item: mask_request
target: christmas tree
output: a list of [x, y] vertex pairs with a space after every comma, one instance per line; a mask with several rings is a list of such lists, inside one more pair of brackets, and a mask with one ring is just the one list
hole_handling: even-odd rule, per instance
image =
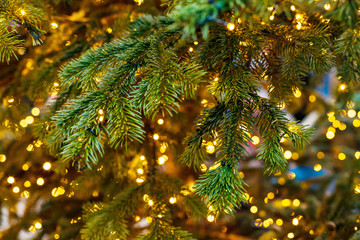
[[360, 49], [358, 27], [358, 1], [352, 1], [161, 1], [116, 2], [108, 0], [50, 0], [46, 1], [6, 0], [0, 3], [0, 22], [1, 96], [2, 100], [0, 164], [2, 221], [0, 236], [4, 239], [242, 239], [358, 239], [360, 175], [359, 129], [360, 123], [358, 83]]

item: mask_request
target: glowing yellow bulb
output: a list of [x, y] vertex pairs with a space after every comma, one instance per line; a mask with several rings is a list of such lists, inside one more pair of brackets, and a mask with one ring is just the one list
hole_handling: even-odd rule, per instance
[[43, 165], [43, 169], [47, 171], [51, 169], [51, 163], [49, 162], [45, 162]]
[[99, 122], [103, 122], [104, 120], [104, 116], [100, 115], [102, 116], [99, 116]]
[[29, 150], [29, 152], [34, 150], [34, 148], [33, 144], [29, 144], [26, 149], [28, 152]]
[[12, 191], [15, 193], [19, 193], [20, 192], [20, 188], [18, 187], [14, 187]]
[[215, 152], [215, 146], [211, 144], [207, 146], [206, 149], [207, 153], [211, 154]]
[[275, 196], [276, 195], [272, 192], [269, 192], [267, 195], [267, 196], [270, 200], [274, 198]]
[[149, 223], [153, 222], [152, 221], [152, 218], [150, 217], [146, 217], [146, 221]]
[[60, 237], [60, 235], [58, 234], [54, 234], [54, 239], [59, 239]]
[[229, 31], [233, 31], [235, 29], [235, 25], [233, 23], [229, 23], [227, 24], [227, 28]]
[[256, 206], [252, 206], [250, 209], [250, 212], [254, 214], [258, 212], [258, 208]]
[[278, 184], [280, 185], [284, 185], [286, 183], [286, 179], [282, 177], [281, 176], [278, 180]]
[[355, 154], [355, 158], [358, 159], [360, 159], [360, 151], [357, 151]]
[[296, 218], [295, 217], [292, 221], [292, 223], [295, 227], [296, 226], [299, 224], [299, 220]]
[[353, 126], [356, 127], [360, 127], [360, 120], [356, 119], [353, 121]]
[[25, 119], [21, 120], [20, 123], [21, 127], [25, 128], [26, 126], [27, 128], [28, 124]]
[[4, 154], [0, 154], [0, 162], [5, 162], [6, 160], [6, 156]]
[[157, 161], [159, 165], [163, 165], [165, 162], [166, 161], [164, 157], [159, 157]]
[[189, 47], [189, 52], [193, 52], [194, 51], [193, 47]]
[[294, 238], [294, 233], [291, 232], [287, 234], [287, 237], [290, 239]]
[[262, 226], [262, 222], [260, 218], [258, 218], [256, 219], [254, 224], [256, 224], [254, 225], [258, 227]]
[[278, 226], [282, 226], [283, 224], [283, 220], [282, 219], [278, 219], [277, 218], [276, 223]]
[[13, 184], [15, 182], [15, 178], [11, 176], [10, 175], [7, 179], [7, 181], [9, 184]]
[[22, 165], [22, 170], [25, 171], [29, 170], [30, 167], [28, 163], [26, 163]]
[[343, 131], [343, 129], [344, 131], [347, 127], [345, 123], [341, 123], [339, 127], [339, 129]]
[[284, 156], [286, 159], [290, 159], [292, 155], [292, 152], [288, 150], [284, 152]]
[[31, 186], [31, 182], [27, 180], [27, 181], [24, 182], [24, 187], [28, 187], [27, 188]]
[[343, 153], [339, 153], [338, 155], [338, 159], [341, 160], [345, 160], [346, 159], [346, 155]]
[[301, 30], [302, 25], [299, 21], [296, 26], [297, 29], [300, 30]]
[[144, 172], [145, 171], [141, 168], [140, 168], [138, 169], [137, 170], [138, 174], [143, 174]]
[[154, 134], [153, 137], [154, 140], [159, 140], [159, 135], [158, 134]]
[[104, 110], [103, 109], [99, 109], [98, 113], [101, 115], [105, 114], [104, 113]]
[[348, 117], [350, 118], [354, 118], [356, 115], [356, 111], [352, 109], [350, 109], [347, 113]]
[[110, 28], [107, 28], [106, 31], [107, 32], [110, 34], [114, 31]]
[[175, 204], [177, 200], [175, 197], [171, 197], [169, 200], [169, 201], [171, 204]]
[[319, 164], [315, 164], [314, 167], [315, 172], [316, 171], [320, 171], [322, 168], [323, 167]]
[[155, 203], [151, 200], [149, 200], [148, 203], [149, 206], [153, 206], [154, 204]]
[[195, 40], [194, 45], [198, 45], [198, 41], [196, 41]]
[[299, 154], [297, 152], [293, 152], [292, 155], [292, 159], [294, 160], [298, 160], [299, 158]]
[[325, 4], [324, 7], [325, 10], [330, 10], [331, 6], [330, 4]]
[[326, 137], [329, 139], [333, 139], [335, 137], [335, 133], [331, 131], [329, 131], [326, 133]]
[[297, 98], [301, 97], [302, 93], [301, 92], [297, 87], [293, 93], [296, 98]]
[[259, 144], [260, 140], [258, 136], [254, 136], [250, 139], [252, 139], [252, 143], [255, 145]]
[[165, 122], [164, 121], [163, 119], [159, 119], [158, 122], [159, 125], [161, 125]]
[[360, 184], [357, 184], [354, 188], [354, 192], [357, 194], [360, 194]]
[[20, 13], [22, 13], [20, 14], [24, 16], [26, 14], [25, 10], [21, 9]]
[[207, 170], [207, 166], [205, 164], [201, 164], [200, 167], [201, 172], [206, 172]]
[[300, 200], [298, 199], [294, 199], [292, 204], [293, 204], [294, 207], [299, 207], [300, 205]]
[[274, 20], [274, 15], [272, 15], [268, 18], [272, 21]]
[[41, 186], [44, 185], [45, 182], [43, 178], [39, 177], [41, 178], [38, 178], [36, 182], [37, 184], [37, 185]]
[[36, 222], [34, 225], [36, 229], [41, 229], [42, 228], [42, 224], [40, 222]]
[[28, 191], [24, 191], [21, 193], [21, 197], [26, 199], [30, 197], [30, 193]]
[[347, 85], [345, 84], [340, 84], [338, 89], [340, 90], [338, 91], [345, 91], [347, 89]]
[[136, 181], [138, 183], [143, 183], [144, 181], [144, 179], [142, 178], [137, 178]]
[[40, 113], [40, 109], [36, 107], [35, 107], [31, 110], [31, 114], [34, 116], [38, 116]]
[[214, 215], [211, 215], [211, 214], [207, 216], [207, 221], [209, 222], [213, 222], [215, 219]]
[[315, 102], [316, 100], [316, 96], [314, 95], [310, 95], [309, 98], [310, 103], [311, 102]]
[[55, 22], [53, 22], [50, 24], [52, 29], [57, 29], [58, 28], [58, 24]]
[[141, 217], [140, 219], [140, 216], [135, 216], [134, 218], [136, 222], [140, 221]]
[[294, 5], [293, 4], [290, 8], [291, 11], [295, 11], [296, 9]]
[[291, 200], [289, 199], [283, 199], [281, 202], [282, 206], [285, 207], [289, 207], [291, 204]]
[[145, 160], [145, 156], [141, 155], [143, 156], [140, 156], [140, 160], [143, 161]]

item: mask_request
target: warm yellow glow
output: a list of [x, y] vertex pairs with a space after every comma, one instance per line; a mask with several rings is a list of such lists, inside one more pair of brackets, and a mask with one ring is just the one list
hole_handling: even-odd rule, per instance
[[266, 221], [263, 221], [263, 227], [266, 228], [270, 226], [270, 222], [268, 220], [264, 220]]
[[24, 182], [24, 187], [28, 187], [27, 188], [31, 186], [31, 182], [27, 180], [27, 181]]
[[211, 214], [207, 216], [207, 221], [209, 222], [213, 222], [215, 219], [214, 215], [211, 215]]
[[325, 10], [330, 10], [331, 6], [330, 4], [325, 4], [324, 7]]
[[220, 79], [217, 77], [215, 77], [214, 80], [216, 82]]
[[157, 121], [159, 125], [161, 125], [165, 122], [164, 121], [163, 119], [158, 119], [158, 121]]
[[347, 89], [347, 85], [345, 84], [340, 84], [338, 88], [340, 92], [341, 91], [345, 91]]
[[301, 92], [297, 87], [293, 93], [296, 98], [297, 98], [301, 97], [302, 93]]
[[289, 199], [283, 199], [281, 202], [282, 206], [285, 207], [289, 207], [291, 204], [291, 200]]
[[227, 24], [227, 28], [229, 31], [233, 31], [235, 29], [235, 25], [233, 23], [229, 23]]
[[245, 176], [244, 172], [240, 171], [239, 174], [242, 179], [244, 179]]
[[134, 218], [136, 222], [140, 221], [141, 217], [140, 219], [140, 216], [135, 216], [135, 218]]
[[283, 177], [279, 177], [278, 182], [279, 185], [284, 185], [286, 183], [286, 179]]
[[287, 237], [290, 239], [294, 238], [294, 233], [291, 232], [287, 234]]
[[101, 115], [105, 114], [104, 113], [104, 110], [103, 109], [99, 109], [98, 113]]
[[148, 216], [147, 218], [146, 216], [146, 220], [149, 224], [150, 223], [152, 222], [152, 218]]
[[299, 158], [299, 153], [295, 152], [293, 152], [292, 155], [292, 159], [294, 160], [298, 160]]
[[43, 169], [47, 171], [51, 169], [51, 163], [49, 162], [45, 162], [43, 165]]
[[296, 176], [297, 175], [293, 172], [289, 172], [288, 177], [290, 180], [294, 179]]
[[353, 122], [353, 126], [356, 127], [360, 127], [360, 120], [356, 119], [354, 119]]
[[34, 225], [36, 229], [41, 229], [42, 228], [42, 224], [41, 223], [37, 221], [37, 223], [36, 221]]
[[338, 155], [338, 159], [341, 160], [345, 160], [346, 159], [346, 155], [343, 153], [339, 153]]
[[254, 224], [256, 224], [254, 225], [258, 227], [262, 226], [262, 222], [260, 218], [258, 218], [256, 219]]
[[274, 15], [272, 15], [268, 18], [272, 21], [274, 20]]
[[24, 191], [21, 193], [21, 197], [26, 199], [30, 197], [30, 193], [29, 192], [25, 190], [26, 191]]
[[335, 112], [331, 111], [333, 112], [329, 112], [328, 111], [327, 116], [330, 117], [335, 115]]
[[270, 200], [274, 198], [275, 196], [273, 192], [269, 192], [267, 195], [267, 196]]
[[29, 166], [30, 167], [28, 163], [26, 163], [22, 165], [22, 170], [25, 171], [29, 170]]
[[155, 203], [151, 200], [149, 200], [148, 203], [149, 206], [153, 206], [154, 204]]
[[323, 167], [319, 164], [315, 164], [314, 167], [315, 172], [316, 171], [320, 171], [322, 168]]
[[295, 217], [292, 221], [292, 223], [295, 227], [296, 226], [299, 224], [299, 220], [296, 218]]
[[52, 29], [57, 29], [58, 28], [58, 24], [55, 22], [53, 22], [50, 24]]
[[110, 34], [114, 31], [110, 28], [107, 28], [106, 31], [107, 32]]
[[31, 110], [31, 114], [34, 116], [38, 116], [40, 113], [40, 109], [36, 107], [35, 107]]
[[194, 45], [198, 45], [198, 41], [196, 41], [195, 40]]
[[334, 122], [336, 120], [335, 116], [329, 116], [328, 119], [329, 122]]
[[154, 134], [153, 137], [154, 140], [159, 140], [159, 135], [158, 134]]
[[138, 174], [143, 174], [144, 172], [145, 171], [141, 168], [140, 168], [138, 169], [137, 170]]
[[283, 224], [283, 220], [282, 219], [278, 219], [277, 218], [276, 223], [278, 226], [282, 226]]
[[341, 123], [339, 127], [339, 129], [343, 131], [344, 130], [348, 127], [347, 126], [345, 123]]
[[148, 202], [150, 199], [149, 195], [145, 194], [143, 196], [143, 200], [146, 202]]
[[36, 182], [37, 184], [37, 185], [41, 186], [44, 185], [45, 182], [43, 178], [39, 177], [41, 178], [38, 178]]
[[137, 178], [136, 181], [138, 183], [143, 183], [144, 181], [144, 179], [142, 178]]
[[145, 160], [145, 156], [141, 155], [143, 156], [140, 156], [140, 160], [143, 161]]
[[171, 197], [169, 200], [169, 201], [171, 204], [175, 204], [177, 200], [175, 197]]
[[201, 172], [206, 172], [207, 170], [207, 166], [205, 164], [201, 164], [200, 167]]
[[294, 207], [299, 207], [300, 205], [300, 200], [298, 199], [294, 199], [292, 204], [293, 204]]
[[22, 16], [23, 14], [23, 17], [26, 13], [25, 10], [21, 9], [20, 12]]
[[103, 122], [104, 120], [104, 116], [100, 115], [102, 116], [99, 116], [99, 122]]
[[215, 152], [215, 146], [211, 144], [207, 146], [206, 149], [207, 153], [211, 154]]
[[279, 109], [281, 110], [285, 109], [286, 105], [285, 102], [280, 102], [278, 105]]
[[292, 152], [288, 150], [284, 152], [284, 156], [286, 159], [290, 159], [292, 155]]
[[14, 187], [12, 191], [15, 193], [19, 193], [20, 192], [20, 188], [16, 186], [17, 187]]
[[316, 100], [316, 96], [314, 95], [310, 95], [309, 98], [310, 103], [311, 102], [315, 102]]
[[326, 137], [329, 139], [333, 139], [335, 137], [335, 133], [330, 131], [329, 130], [326, 134]]
[[323, 159], [325, 156], [326, 155], [322, 152], [318, 152], [317, 155], [318, 160], [319, 159]]
[[252, 139], [252, 143], [255, 145], [259, 144], [260, 140], [258, 136], [254, 136], [250, 139]]
[[258, 212], [258, 208], [256, 206], [252, 206], [250, 209], [250, 212], [254, 214]]
[[290, 8], [291, 11], [295, 11], [296, 9], [294, 5], [293, 4]]
[[358, 159], [360, 159], [360, 151], [357, 151], [355, 154], [355, 158]]
[[166, 161], [164, 157], [162, 156], [160, 157], [159, 157], [157, 161], [159, 165], [163, 165], [165, 162]]
[[360, 194], [360, 184], [357, 184], [356, 186], [355, 184], [354, 191], [356, 194]]
[[15, 178], [11, 176], [10, 175], [7, 179], [7, 181], [9, 184], [13, 184], [15, 182]]
[[26, 149], [28, 151], [33, 151], [34, 149], [34, 148], [33, 144], [29, 144]]
[[28, 126], [28, 124], [25, 119], [24, 119], [20, 121], [20, 126], [24, 128]]
[[356, 115], [356, 111], [352, 109], [348, 110], [347, 114], [349, 118], [354, 118]]
[[6, 156], [4, 154], [0, 154], [0, 162], [5, 162], [6, 160]]
[[54, 234], [54, 239], [59, 239], [60, 237], [60, 235], [58, 234]]
[[299, 21], [296, 26], [297, 29], [300, 30], [301, 30], [302, 25]]
[[193, 47], [189, 47], [189, 52], [193, 52], [194, 51]]

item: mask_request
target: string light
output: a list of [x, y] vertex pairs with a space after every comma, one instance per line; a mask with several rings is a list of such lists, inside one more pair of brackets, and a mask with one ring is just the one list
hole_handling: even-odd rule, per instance
[[316, 96], [314, 95], [310, 95], [309, 97], [309, 101], [312, 102], [312, 103], [316, 101]]
[[171, 197], [169, 200], [169, 201], [171, 204], [175, 204], [177, 200], [175, 197]]
[[292, 221], [292, 223], [295, 227], [296, 226], [299, 224], [299, 220], [296, 218], [295, 217]]
[[296, 88], [293, 94], [295, 94], [293, 95], [297, 98], [301, 97], [302, 93], [301, 92], [298, 88]]
[[252, 142], [255, 146], [256, 145], [260, 143], [260, 140], [258, 136], [252, 136], [251, 140], [252, 138]]
[[7, 181], [9, 184], [13, 184], [15, 182], [15, 178], [11, 176], [10, 175], [7, 179]]
[[211, 215], [211, 214], [207, 216], [207, 221], [209, 222], [213, 222], [215, 219], [214, 215]]
[[165, 162], [166, 161], [164, 157], [162, 156], [160, 157], [159, 157], [157, 161], [159, 165], [163, 165]]
[[274, 20], [274, 15], [272, 15], [268, 18], [272, 21]]
[[360, 151], [357, 151], [355, 154], [355, 158], [358, 159], [360, 159]]
[[291, 11], [295, 11], [296, 9], [294, 5], [293, 4], [290, 8]]
[[138, 169], [137, 170], [138, 174], [143, 174], [144, 172], [145, 171], [141, 168], [140, 168]]
[[348, 117], [350, 118], [354, 118], [356, 115], [356, 111], [352, 109], [350, 109], [347, 113]]
[[330, 4], [325, 4], [324, 7], [325, 10], [330, 10], [331, 6]]
[[0, 154], [0, 162], [5, 162], [6, 160], [6, 155], [2, 154]]
[[22, 16], [23, 14], [23, 17], [26, 13], [25, 10], [21, 9], [20, 12]]
[[294, 233], [291, 232], [287, 234], [287, 237], [290, 239], [294, 238]]
[[215, 146], [211, 144], [209, 144], [206, 148], [207, 153], [211, 154], [215, 152]]
[[288, 150], [284, 152], [284, 155], [285, 159], [290, 159], [292, 155], [292, 152]]
[[194, 45], [198, 45], [198, 41], [196, 41], [195, 40]]
[[20, 192], [20, 188], [16, 186], [17, 187], [14, 187], [12, 191], [15, 193], [19, 193]]
[[341, 160], [345, 160], [346, 159], [346, 155], [343, 153], [339, 153], [338, 155], [338, 159]]
[[292, 159], [294, 160], [298, 160], [299, 158], [299, 154], [297, 152], [293, 152], [292, 155]]
[[59, 239], [60, 237], [60, 235], [58, 234], [54, 234], [54, 239]]
[[326, 134], [326, 136], [329, 140], [334, 138], [335, 137], [335, 133], [331, 131], [328, 131]]
[[270, 200], [274, 198], [275, 196], [273, 192], [269, 192], [267, 195], [267, 196]]
[[356, 119], [354, 119], [353, 124], [354, 127], [360, 127], [360, 120]]
[[47, 171], [51, 169], [51, 163], [49, 162], [45, 162], [43, 165], [43, 169]]
[[282, 219], [278, 219], [277, 218], [276, 223], [278, 226], [282, 226], [283, 224], [283, 220]]
[[252, 206], [250, 209], [250, 212], [254, 214], [258, 212], [258, 208], [256, 206]]
[[42, 224], [38, 221], [37, 222], [36, 221], [34, 225], [36, 229], [41, 229], [42, 228]]
[[296, 206], [296, 208], [300, 206], [300, 200], [298, 199], [294, 199], [292, 203], [295, 208]]
[[158, 119], [158, 121], [157, 121], [159, 125], [163, 125], [164, 124], [164, 120], [162, 119]]
[[314, 170], [318, 172], [319, 171], [323, 168], [322, 167], [320, 164], [315, 164], [314, 166]]
[[36, 182], [37, 184], [37, 185], [41, 186], [44, 185], [45, 182], [43, 178], [39, 177], [41, 178], [38, 178]]
[[201, 164], [200, 167], [201, 172], [206, 172], [207, 170], [207, 166], [205, 164]]
[[233, 23], [229, 23], [227, 24], [227, 28], [229, 31], [233, 31], [235, 29], [235, 25]]
[[187, 51], [192, 52], [194, 51], [193, 47], [189, 47], [189, 50]]
[[158, 134], [154, 134], [153, 137], [154, 140], [159, 140], [159, 135]]
[[26, 163], [22, 165], [22, 170], [25, 171], [29, 170], [30, 166], [28, 163]]
[[338, 88], [340, 92], [341, 91], [345, 91], [347, 89], [347, 85], [345, 84], [340, 84]]
[[154, 202], [150, 199], [148, 202], [148, 204], [149, 206], [153, 206], [154, 204]]
[[33, 109], [32, 107], [31, 114], [34, 116], [38, 116], [40, 113], [40, 109], [36, 107], [34, 107]]
[[31, 182], [27, 180], [27, 181], [24, 182], [24, 187], [28, 187], [27, 188], [31, 186]]

